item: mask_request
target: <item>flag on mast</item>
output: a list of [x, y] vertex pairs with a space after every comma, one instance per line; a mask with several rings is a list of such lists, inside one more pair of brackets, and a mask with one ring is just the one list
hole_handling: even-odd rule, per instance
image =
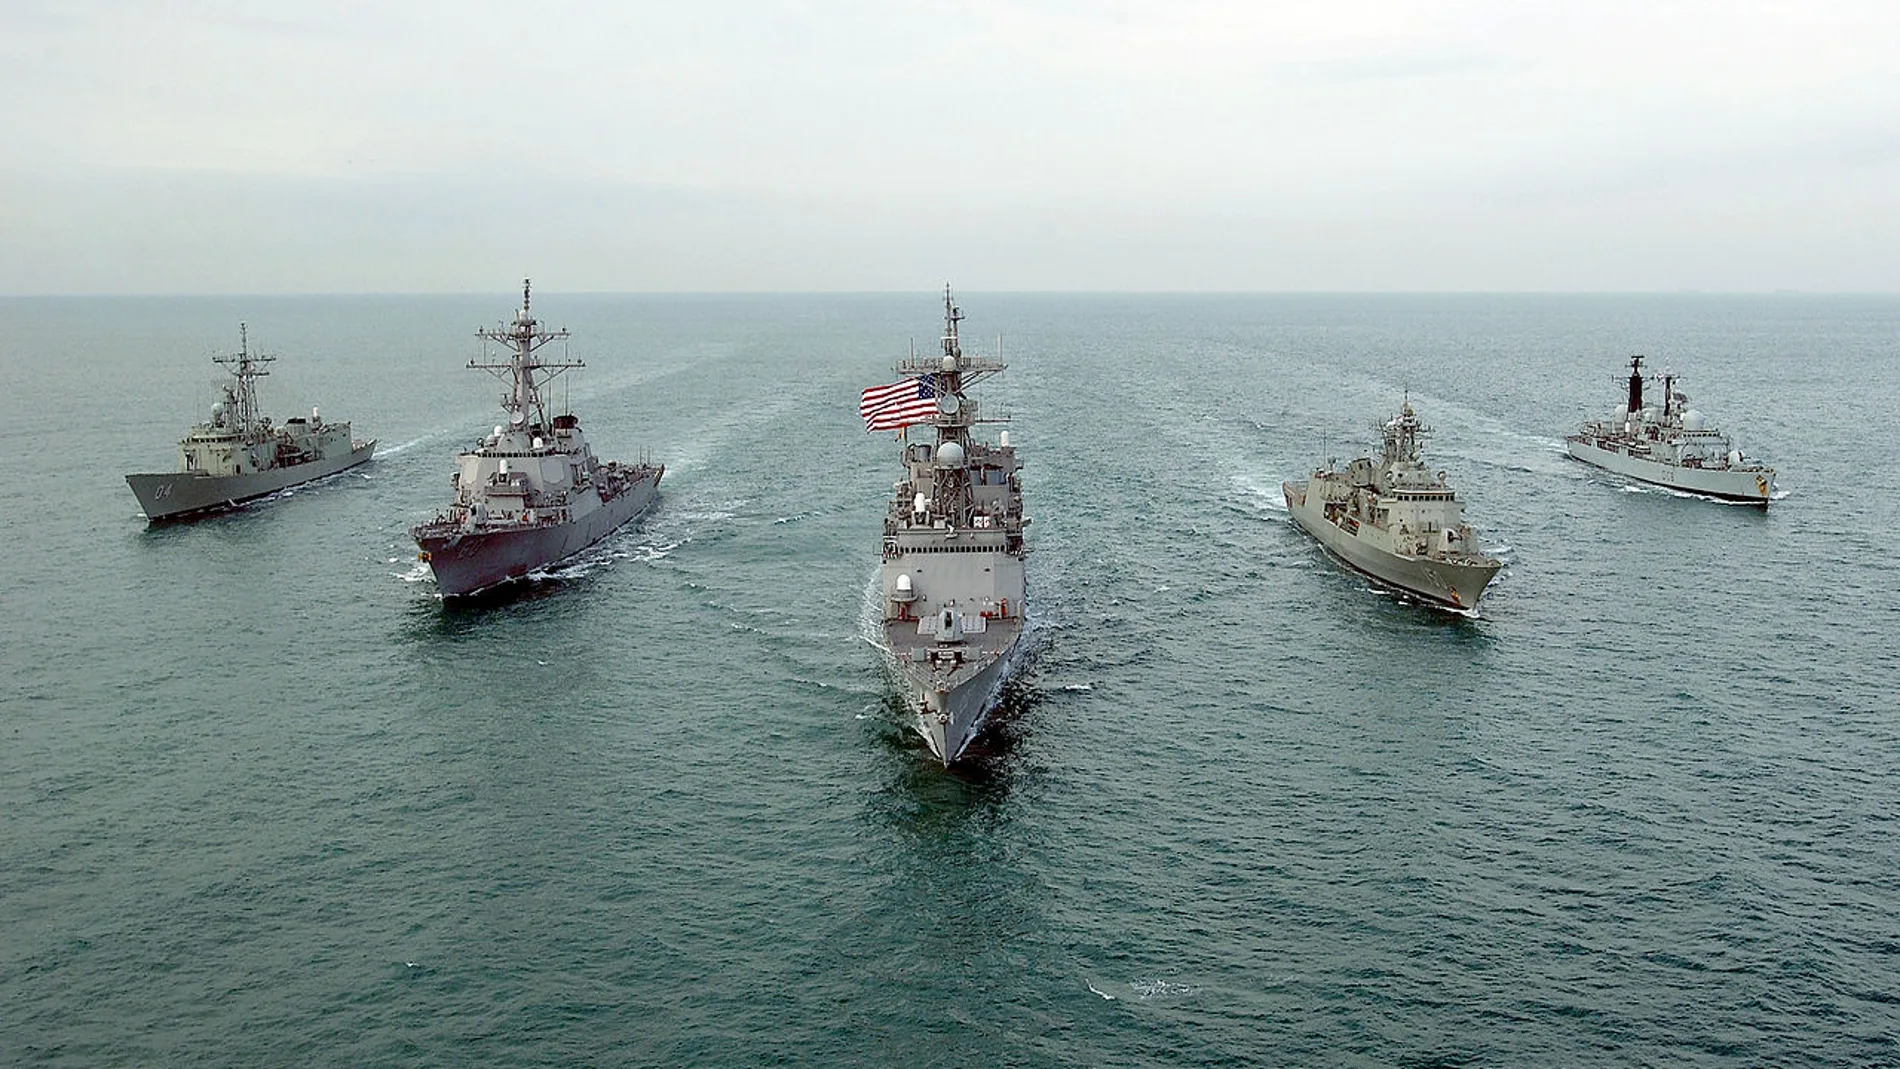
[[859, 413], [866, 423], [867, 431], [891, 430], [926, 421], [937, 414], [937, 388], [931, 375], [916, 375], [888, 385], [868, 387], [860, 393]]

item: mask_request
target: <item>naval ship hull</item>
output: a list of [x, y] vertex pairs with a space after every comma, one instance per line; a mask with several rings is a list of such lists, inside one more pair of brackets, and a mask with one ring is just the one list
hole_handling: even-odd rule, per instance
[[376, 442], [372, 440], [354, 445], [349, 452], [290, 466], [246, 474], [219, 476], [190, 472], [131, 474], [125, 477], [150, 522], [175, 520], [223, 509], [355, 467], [371, 459]]
[[1307, 482], [1283, 482], [1283, 494], [1291, 516], [1300, 527], [1315, 538], [1329, 554], [1356, 571], [1380, 583], [1409, 593], [1443, 607], [1464, 611], [1474, 608], [1484, 589], [1503, 565], [1499, 564], [1467, 564], [1428, 557], [1399, 556], [1372, 545], [1324, 519], [1318, 497], [1307, 493]]
[[983, 668], [948, 689], [940, 689], [942, 678], [915, 668], [892, 657], [889, 668], [902, 693], [914, 729], [946, 768], [960, 759], [974, 739], [981, 734], [988, 717], [1000, 699], [1002, 689], [1011, 672], [1014, 653], [1021, 636], [1019, 629]]
[[1729, 501], [1768, 506], [1774, 488], [1774, 472], [1765, 468], [1697, 468], [1663, 463], [1601, 446], [1578, 435], [1566, 439], [1567, 452], [1575, 459], [1642, 482]]
[[590, 547], [644, 511], [657, 495], [659, 477], [640, 481], [585, 516], [567, 523], [545, 523], [467, 533], [450, 524], [431, 524], [417, 530], [416, 539], [422, 558], [428, 562], [444, 599], [472, 595], [522, 577], [539, 568], [557, 563]]

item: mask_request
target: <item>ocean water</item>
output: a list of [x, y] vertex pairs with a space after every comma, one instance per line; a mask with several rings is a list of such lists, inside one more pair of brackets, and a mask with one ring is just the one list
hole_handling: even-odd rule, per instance
[[[1900, 702], [1895, 701], [1900, 511], [1900, 298], [1799, 296], [964, 296], [966, 348], [1002, 347], [1012, 369], [980, 393], [1025, 455], [1034, 653], [971, 767], [946, 774], [903, 729], [865, 632], [880, 513], [897, 467], [889, 438], [862, 432], [854, 395], [940, 331], [938, 296], [536, 297], [589, 366], [561, 387], [601, 456], [665, 462], [662, 500], [643, 520], [508, 597], [475, 609], [443, 608], [404, 533], [447, 501], [453, 453], [496, 420], [498, 385], [463, 366], [516, 301], [510, 292], [468, 297], [0, 300], [0, 361], [11, 387], [0, 452], [0, 1064], [76, 1066], [983, 1065], [1863, 1065], [1900, 1063]], [[1287, 521], [1278, 486], [1328, 455], [1355, 456], [1408, 391], [1484, 542], [1510, 562], [1473, 618], [1414, 606], [1340, 569]], [[148, 530], [121, 476], [173, 465], [176, 438], [205, 408], [240, 319], [279, 361], [260, 394], [279, 419], [315, 404], [381, 442], [372, 465], [218, 518]], [[1783, 497], [1765, 512], [1640, 489], [1567, 460], [1560, 435], [1615, 406], [1628, 353], [1683, 371], [1693, 404], [1779, 471]]]

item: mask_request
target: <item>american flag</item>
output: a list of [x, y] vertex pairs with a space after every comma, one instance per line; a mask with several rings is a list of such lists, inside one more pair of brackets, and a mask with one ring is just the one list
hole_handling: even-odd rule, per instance
[[859, 412], [869, 431], [893, 430], [924, 421], [937, 413], [937, 391], [932, 376], [918, 375], [889, 385], [869, 387], [861, 392]]

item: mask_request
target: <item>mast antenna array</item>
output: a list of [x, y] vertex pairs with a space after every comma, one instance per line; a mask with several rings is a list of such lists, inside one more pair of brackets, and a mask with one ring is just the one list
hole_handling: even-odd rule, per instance
[[[522, 430], [529, 426], [550, 427], [540, 391], [566, 370], [585, 367], [584, 361], [565, 358], [565, 346], [571, 335], [565, 327], [555, 330], [544, 329], [531, 313], [531, 282], [524, 278], [522, 306], [511, 326], [478, 329], [477, 337], [508, 347], [512, 351], [508, 361], [470, 360], [467, 368], [485, 370], [508, 385], [501, 399], [502, 409], [510, 415], [510, 430]], [[563, 359], [559, 361], [543, 360], [537, 354], [547, 344], [557, 340], [563, 343]]]

